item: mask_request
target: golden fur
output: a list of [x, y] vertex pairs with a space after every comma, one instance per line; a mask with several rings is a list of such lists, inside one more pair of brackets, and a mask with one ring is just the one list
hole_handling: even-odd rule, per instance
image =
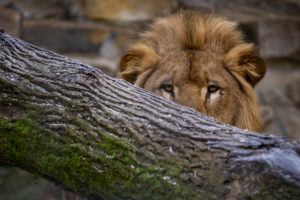
[[194, 11], [182, 11], [165, 18], [157, 19], [147, 32], [143, 33], [138, 43], [134, 44], [130, 50], [122, 58], [120, 62], [120, 71], [122, 78], [140, 87], [142, 87], [166, 98], [186, 106], [191, 107], [198, 111], [211, 116], [223, 122], [242, 128], [254, 131], [260, 131], [261, 127], [260, 118], [255, 94], [253, 88], [263, 77], [266, 70], [266, 66], [263, 60], [253, 52], [253, 45], [243, 41], [242, 33], [237, 28], [236, 23], [228, 21], [223, 18]]

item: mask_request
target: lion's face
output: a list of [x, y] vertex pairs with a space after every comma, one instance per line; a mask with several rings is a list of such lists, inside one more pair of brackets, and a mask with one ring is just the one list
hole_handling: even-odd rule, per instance
[[148, 90], [167, 99], [192, 108], [200, 112], [213, 117], [223, 122], [238, 126], [238, 127], [256, 131], [260, 131], [260, 120], [253, 87], [263, 76], [265, 72], [265, 65], [262, 59], [252, 53], [252, 45], [245, 43], [236, 44], [226, 51], [224, 51], [218, 47], [202, 44], [208, 48], [180, 48], [172, 47], [167, 52], [160, 49], [156, 49], [147, 42], [136, 44], [129, 53], [123, 56], [120, 63], [120, 71], [124, 79], [138, 86]]
[[235, 123], [234, 115], [236, 108], [235, 102], [237, 97], [241, 95], [238, 84], [223, 66], [222, 61], [218, 61], [214, 55], [210, 55], [205, 52], [196, 52], [191, 56], [187, 53], [182, 53], [186, 55], [172, 55], [159, 62], [151, 74], [146, 75], [147, 72], [142, 73], [137, 79], [136, 85], [142, 87], [177, 103], [193, 108], [202, 113], [212, 116], [221, 121], [231, 124]]

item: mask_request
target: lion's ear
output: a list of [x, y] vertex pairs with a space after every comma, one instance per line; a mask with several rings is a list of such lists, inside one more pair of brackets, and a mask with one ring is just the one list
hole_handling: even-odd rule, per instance
[[151, 67], [153, 67], [158, 60], [158, 56], [156, 54], [152, 49], [147, 46], [143, 44], [138, 44], [134, 46], [133, 46], [131, 50], [124, 55], [121, 59], [119, 65], [120, 75], [121, 73], [122, 78], [131, 83], [134, 84], [134, 83], [139, 75]]
[[266, 65], [263, 59], [256, 55], [245, 55], [240, 57], [239, 65], [242, 69], [241, 72], [244, 78], [254, 87], [264, 76], [266, 72]]
[[253, 52], [253, 45], [251, 44], [242, 44], [237, 46], [230, 50], [225, 59], [226, 66], [227, 65], [230, 69], [230, 70], [234, 71], [241, 75], [244, 79], [254, 87], [264, 76], [266, 72], [266, 65], [263, 59], [257, 55], [256, 56]]

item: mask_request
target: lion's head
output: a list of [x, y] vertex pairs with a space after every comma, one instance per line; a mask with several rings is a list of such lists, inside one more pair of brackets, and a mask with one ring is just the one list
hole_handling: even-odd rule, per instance
[[126, 80], [140, 87], [144, 88], [175, 102], [193, 108], [198, 111], [213, 117], [223, 122], [242, 128], [254, 131], [260, 131], [261, 127], [260, 120], [256, 97], [253, 88], [264, 76], [266, 69], [265, 62], [258, 56], [254, 54], [252, 44], [244, 42], [242, 38], [242, 33], [237, 29], [237, 25], [233, 22], [228, 21], [222, 18], [204, 14], [193, 11], [183, 11], [165, 18], [160, 18], [152, 25], [148, 31], [141, 35], [139, 42], [133, 45], [131, 49], [122, 58], [120, 62], [120, 72], [122, 77]]

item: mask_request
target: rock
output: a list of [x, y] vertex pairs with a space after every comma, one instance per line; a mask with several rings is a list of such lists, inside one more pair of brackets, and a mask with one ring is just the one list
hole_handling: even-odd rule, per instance
[[110, 32], [108, 28], [101, 26], [85, 23], [81, 23], [51, 20], [43, 21], [30, 21], [26, 20], [23, 24], [23, 30], [22, 39], [29, 42], [57, 52], [64, 52], [97, 53], [100, 43], [107, 37]]
[[217, 14], [224, 16], [230, 20], [235, 21], [241, 24], [257, 24], [257, 22], [263, 19], [263, 17], [259, 15], [251, 13], [246, 12], [242, 12], [239, 10], [235, 10], [227, 8], [222, 8], [218, 10], [217, 9]]
[[211, 10], [215, 10], [219, 7], [222, 2], [221, 0], [177, 0], [179, 3], [185, 7], [185, 6], [190, 7], [202, 8]]
[[108, 37], [103, 41], [101, 46], [99, 50], [99, 55], [108, 59], [114, 59], [120, 57], [120, 49], [116, 43], [116, 39], [118, 35], [116, 32], [112, 32], [109, 37]]
[[27, 19], [35, 19], [56, 18], [63, 18], [67, 11], [63, 8], [61, 0], [42, 0], [44, 1], [38, 0], [15, 0], [14, 3], [16, 8], [21, 11], [24, 18]]
[[99, 69], [104, 72], [104, 73], [113, 77], [115, 77], [118, 71], [118, 60], [120, 59], [110, 59], [96, 55], [89, 55], [71, 54], [65, 54], [65, 56], [75, 60], [77, 60], [83, 63], [88, 64], [94, 67]]
[[234, 0], [232, 1], [226, 1], [223, 6], [229, 7], [230, 8], [239, 10], [243, 12], [260, 14], [263, 15], [275, 15], [288, 16], [286, 15], [295, 16], [300, 16], [299, 10], [300, 8], [299, 2], [292, 0], [250, 0], [252, 1], [246, 0]]
[[21, 16], [19, 12], [13, 9], [7, 8], [0, 8], [0, 26], [5, 32], [14, 37], [19, 37], [20, 35], [20, 30]]
[[258, 43], [257, 25], [256, 23], [248, 22], [244, 22], [246, 23], [241, 23], [240, 22], [239, 27], [242, 31], [244, 35], [244, 38], [246, 42], [254, 43], [257, 47]]
[[259, 105], [259, 108], [261, 117], [262, 125], [263, 127], [267, 127], [274, 119], [274, 112], [273, 108], [269, 105]]
[[43, 191], [39, 198], [39, 199], [44, 200], [87, 200], [87, 198], [82, 197], [70, 191], [62, 189], [62, 188], [57, 186], [50, 182], [46, 182], [48, 183], [44, 186]]
[[287, 86], [287, 94], [289, 98], [290, 96], [290, 99], [294, 102], [296, 106], [298, 106], [299, 109], [300, 107], [300, 76], [293, 78]]
[[284, 128], [284, 129], [286, 132], [286, 137], [289, 138], [299, 141], [300, 141], [300, 131], [299, 133], [300, 127], [300, 122], [299, 124], [300, 116], [300, 111], [296, 109], [293, 107], [287, 107], [283, 109], [279, 109], [278, 114], [279, 117], [283, 124]]
[[300, 4], [298, 0], [250, 0], [252, 1], [246, 0], [233, 0], [229, 1], [225, 0], [176, 0], [179, 2], [190, 7], [196, 8], [202, 8], [217, 11], [221, 9], [229, 9], [233, 11], [238, 11], [242, 13], [252, 14], [264, 16], [271, 15], [283, 16], [287, 16], [300, 17]]
[[[97, 54], [102, 43], [104, 41], [111, 35], [111, 32], [116, 32], [118, 36], [123, 37], [134, 37], [135, 33], [125, 28], [119, 29], [115, 29], [114, 27], [105, 25], [98, 23], [91, 23], [86, 22], [84, 23], [76, 22], [58, 21], [54, 20], [38, 21], [28, 21], [28, 20], [23, 23], [23, 39], [34, 44], [41, 46], [45, 48], [59, 52], [69, 52], [86, 53], [90, 53]], [[130, 40], [124, 41], [122, 42], [128, 44]], [[120, 44], [119, 48], [123, 46]]]
[[61, 0], [61, 3], [67, 12], [67, 17], [71, 19], [76, 19], [83, 20], [84, 16], [84, 14], [83, 5], [85, 0]]
[[2, 165], [1, 167], [0, 165], [0, 170], [4, 167], [8, 170], [9, 170], [7, 174], [1, 177], [4, 182], [0, 185], [0, 199], [3, 200], [35, 200], [40, 199], [46, 181], [33, 175], [26, 171], [13, 167], [9, 167], [9, 168]]
[[267, 61], [267, 72], [265, 76], [262, 80], [256, 87], [256, 91], [258, 95], [260, 102], [265, 105], [265, 104], [277, 106], [289, 106], [294, 105], [293, 101], [287, 94], [288, 88], [287, 90], [288, 85], [296, 83], [293, 81], [299, 79], [300, 75], [300, 68], [295, 66], [300, 66], [299, 64], [294, 64], [285, 60], [275, 60], [273, 61]]
[[0, 7], [5, 7], [13, 3], [13, 0], [1, 0], [0, 3]]
[[283, 57], [292, 57], [300, 60], [300, 20], [293, 20], [275, 19], [273, 20], [265, 20], [258, 23], [259, 50], [260, 55], [266, 58]]
[[[267, 123], [264, 124], [264, 132], [267, 133], [271, 133], [275, 135], [295, 140], [300, 141], [300, 134], [299, 129], [300, 131], [300, 125], [299, 121], [300, 117], [300, 111], [294, 107], [292, 106], [286, 106], [282, 107], [276, 106], [272, 106], [273, 114], [272, 120]], [[264, 118], [262, 115], [262, 122], [265, 123]]]
[[177, 7], [177, 2], [173, 0], [146, 0], [142, 1], [138, 0], [113, 0], [107, 1], [89, 0], [85, 0], [84, 3], [84, 8], [86, 16], [91, 19], [101, 19], [111, 21], [137, 21], [153, 19], [155, 17], [159, 15], [164, 15], [168, 14]]
[[277, 60], [272, 61], [268, 61], [267, 64], [269, 67], [267, 73], [265, 77], [257, 86], [256, 90], [259, 98], [260, 104], [260, 109], [262, 118], [262, 122], [264, 127], [264, 132], [271, 133], [276, 135], [285, 137], [293, 139], [300, 141], [300, 124], [299, 122], [300, 118], [299, 99], [300, 72], [299, 63], [288, 62], [287, 60]]
[[282, 76], [283, 72], [276, 70], [271, 69], [267, 69], [267, 72], [265, 76], [261, 82], [257, 85], [255, 89], [257, 92], [259, 100], [263, 105], [278, 105], [276, 106], [282, 105], [280, 106], [287, 105], [292, 105], [292, 103], [290, 99], [286, 96], [285, 85], [287, 84], [284, 80], [284, 84], [281, 76]]

